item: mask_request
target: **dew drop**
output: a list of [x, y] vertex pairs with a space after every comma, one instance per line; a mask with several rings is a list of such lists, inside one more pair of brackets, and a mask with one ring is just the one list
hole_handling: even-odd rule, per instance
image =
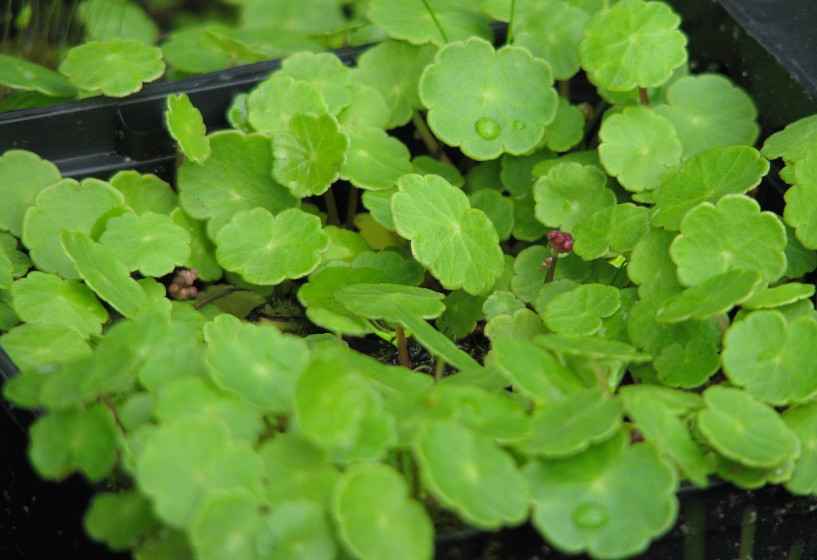
[[605, 524], [608, 520], [606, 508], [598, 504], [586, 502], [578, 505], [572, 512], [572, 518], [576, 525], [582, 528], [597, 528]]
[[514, 120], [513, 122], [513, 126], [515, 130], [520, 131], [525, 129], [527, 125], [523, 122], [518, 120]]
[[501, 127], [497, 121], [488, 117], [483, 117], [476, 121], [475, 126], [476, 131], [482, 139], [491, 140], [497, 138], [501, 131]]

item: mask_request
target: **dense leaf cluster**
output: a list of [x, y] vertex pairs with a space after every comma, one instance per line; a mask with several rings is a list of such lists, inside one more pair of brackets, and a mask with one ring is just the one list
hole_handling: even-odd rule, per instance
[[[433, 556], [434, 524], [446, 511], [473, 527], [492, 530], [529, 521], [559, 550], [609, 559], [634, 555], [673, 525], [679, 511], [675, 493], [682, 482], [704, 487], [716, 476], [745, 489], [779, 483], [795, 494], [817, 493], [817, 324], [812, 285], [801, 280], [817, 267], [817, 116], [796, 122], [753, 148], [759, 133], [752, 99], [723, 76], [689, 73], [679, 19], [665, 3], [640, 0], [427, 0], [370, 0], [365, 15], [386, 40], [368, 49], [348, 68], [333, 53], [298, 53], [228, 110], [234, 129], [206, 132], [199, 113], [184, 94], [169, 96], [166, 121], [182, 159], [174, 188], [153, 176], [124, 171], [105, 181], [63, 179], [54, 165], [19, 149], [0, 155], [0, 342], [22, 371], [4, 386], [4, 396], [18, 405], [45, 411], [31, 429], [30, 459], [41, 476], [58, 480], [78, 471], [91, 480], [116, 479], [118, 487], [95, 498], [85, 520], [90, 536], [142, 558], [427, 560]], [[275, 26], [303, 35], [327, 30], [340, 1], [299, 1], [298, 20], [290, 2], [246, 1], [240, 30], [179, 31], [163, 46], [165, 59], [179, 64], [185, 44], [199, 45], [216, 60], [223, 50], [256, 56], [246, 42], [252, 25]], [[131, 68], [108, 51], [113, 70], [97, 83], [86, 73], [94, 42], [66, 58], [67, 74], [88, 90], [130, 89]], [[774, 161], [782, 158], [788, 189], [782, 216], [763, 210], [753, 196]], [[366, 335], [394, 343], [400, 366], [351, 350]], [[491, 44], [491, 18], [509, 22], [508, 45]], [[153, 77], [153, 47], [141, 45], [133, 61]], [[486, 338], [487, 356], [468, 354], [457, 342]], [[413, 362], [407, 341], [413, 338], [432, 358]], [[592, 97], [571, 91], [572, 78], [592, 84]]]

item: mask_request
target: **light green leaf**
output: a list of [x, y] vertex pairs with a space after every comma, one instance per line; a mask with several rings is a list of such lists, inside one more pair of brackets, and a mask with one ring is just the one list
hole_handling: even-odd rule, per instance
[[707, 407], [697, 413], [697, 427], [712, 447], [727, 458], [749, 467], [775, 467], [788, 460], [796, 458], [800, 451], [799, 439], [786, 425], [780, 416], [772, 407], [756, 400], [746, 392], [740, 389], [717, 385], [709, 388], [702, 394]]
[[608, 340], [594, 336], [567, 335], [555, 334], [544, 334], [536, 337], [534, 341], [555, 353], [604, 360], [615, 360], [624, 362], [639, 363], [651, 361], [651, 356], [639, 352], [632, 346], [623, 342]]
[[111, 177], [110, 184], [119, 191], [124, 197], [126, 205], [139, 215], [149, 212], [160, 214], [170, 214], [178, 205], [178, 197], [170, 185], [153, 174], [141, 174], [133, 170], [125, 170], [117, 173]]
[[639, 87], [659, 87], [670, 78], [673, 70], [687, 61], [686, 37], [678, 28], [681, 19], [668, 5], [658, 2], [647, 2], [640, 0], [621, 0], [611, 7], [600, 10], [591, 17], [584, 30], [584, 38], [579, 46], [579, 60], [592, 82], [614, 91], [627, 91]]
[[287, 126], [292, 117], [298, 114], [323, 115], [328, 113], [328, 108], [317, 85], [274, 73], [251, 91], [247, 99], [248, 119], [249, 124], [257, 131], [273, 134]]
[[324, 508], [311, 501], [301, 500], [279, 504], [265, 519], [265, 525], [259, 536], [256, 547], [264, 557], [273, 560], [295, 560], [299, 558], [319, 560], [333, 560], [337, 555], [338, 548], [333, 527]]
[[769, 163], [754, 148], [747, 146], [735, 146], [726, 148], [714, 148], [700, 152], [680, 164], [667, 170], [662, 177], [662, 182], [652, 193], [655, 207], [652, 213], [652, 224], [670, 230], [678, 230], [683, 216], [690, 210], [702, 202], [716, 203], [723, 196], [729, 194], [743, 194], [757, 186], [769, 168]]
[[50, 162], [42, 159], [32, 152], [21, 150], [10, 150], [0, 155], [0, 195], [4, 202], [0, 208], [0, 229], [8, 231], [17, 237], [21, 237], [24, 216], [28, 208], [32, 207], [39, 192], [47, 186], [58, 181], [60, 177], [60, 173], [56, 166]]
[[40, 476], [54, 480], [65, 477], [75, 470], [81, 471], [91, 481], [100, 481], [113, 469], [117, 461], [117, 447], [121, 435], [112, 412], [103, 404], [95, 404], [83, 409], [50, 413], [37, 419], [30, 429], [30, 437], [29, 458]]
[[467, 0], [429, 0], [425, 2], [406, 2], [399, 0], [371, 0], [366, 16], [376, 25], [385, 28], [391, 36], [415, 44], [421, 44], [429, 42], [439, 45], [462, 40], [475, 36], [490, 40], [494, 37], [488, 24], [490, 20], [474, 3]]
[[433, 58], [437, 49], [431, 45], [415, 46], [402, 41], [387, 40], [380, 43], [366, 50], [358, 59], [357, 67], [353, 72], [353, 79], [378, 91], [386, 101], [391, 113], [386, 128], [393, 128], [410, 122], [414, 110], [422, 107], [417, 86], [420, 76], [424, 69]]
[[265, 442], [259, 451], [264, 463], [264, 473], [266, 477], [267, 498], [274, 504], [297, 500], [309, 500], [318, 504], [329, 505], [331, 492], [339, 477], [339, 470], [332, 465], [326, 451], [293, 432], [280, 433]]
[[272, 171], [274, 178], [289, 189], [296, 198], [324, 194], [339, 177], [339, 169], [346, 163], [346, 151], [349, 145], [349, 138], [342, 132], [336, 118], [325, 114], [317, 116], [299, 113], [295, 115], [281, 128], [276, 131], [273, 140], [273, 162]]
[[702, 151], [713, 148], [724, 148], [736, 145], [753, 145], [759, 133], [759, 127], [756, 122], [757, 112], [751, 98], [745, 91], [734, 85], [726, 77], [716, 74], [699, 74], [692, 76], [684, 76], [673, 82], [666, 91], [667, 105], [660, 105], [655, 108], [655, 112], [671, 122], [683, 147], [683, 155], [684, 159]]
[[488, 529], [496, 529], [504, 525], [517, 524], [527, 517], [529, 498], [529, 486], [510, 455], [485, 436], [474, 433], [453, 420], [429, 420], [421, 427], [414, 438], [412, 450], [419, 467], [423, 483], [435, 497], [446, 507], [452, 509], [472, 525]]
[[105, 95], [113, 97], [123, 97], [140, 90], [144, 82], [151, 82], [161, 77], [165, 69], [161, 50], [134, 39], [110, 39], [105, 41], [92, 41], [70, 49], [60, 67], [60, 72], [66, 75], [77, 88], [88, 91], [99, 91]]
[[724, 314], [750, 297], [762, 285], [762, 279], [757, 272], [738, 269], [732, 269], [711, 277], [699, 285], [689, 288], [665, 301], [658, 309], [656, 313], [656, 321], [660, 323], [675, 323], [692, 319], [700, 321]]
[[91, 504], [85, 514], [83, 524], [87, 532], [94, 540], [103, 542], [113, 550], [127, 550], [135, 547], [158, 523], [152, 513], [150, 502], [137, 491], [131, 490], [117, 493], [108, 492], [97, 494], [93, 497]]
[[350, 182], [361, 189], [382, 190], [393, 188], [401, 176], [412, 172], [411, 155], [407, 147], [398, 139], [390, 136], [380, 129], [372, 127], [366, 127], [349, 132], [349, 144], [346, 161], [340, 166], [340, 177]]
[[261, 515], [262, 502], [244, 488], [232, 488], [212, 493], [206, 497], [193, 518], [189, 532], [190, 543], [196, 553], [196, 558], [203, 560], [228, 560], [234, 558], [257, 558], [256, 553], [257, 548], [256, 541], [262, 524]]
[[210, 135], [211, 155], [204, 165], [186, 161], [179, 169], [177, 180], [181, 205], [191, 217], [201, 220], [208, 220], [207, 231], [212, 238], [239, 210], [249, 210], [258, 207], [265, 208], [274, 214], [297, 205], [297, 201], [287, 188], [276, 182], [271, 175], [272, 162], [272, 150], [269, 137], [258, 134], [245, 135], [236, 131], [221, 131]]
[[537, 180], [534, 186], [534, 198], [536, 202], [536, 218], [546, 226], [564, 231], [573, 232], [576, 225], [585, 221], [596, 212], [617, 203], [615, 193], [607, 187], [607, 176], [595, 166], [584, 166], [577, 163], [560, 163], [550, 169], [548, 173]]
[[507, 241], [510, 237], [515, 223], [514, 214], [514, 203], [512, 199], [503, 195], [498, 191], [490, 189], [480, 189], [472, 194], [469, 199], [471, 207], [482, 211], [488, 216], [497, 231], [500, 241]]
[[810, 315], [799, 317], [787, 323], [783, 315], [776, 311], [755, 311], [743, 320], [736, 323], [728, 330], [724, 338], [724, 348], [722, 356], [724, 370], [728, 378], [735, 384], [743, 387], [756, 398], [774, 405], [782, 405], [809, 399], [817, 390], [817, 320]]
[[699, 285], [708, 279], [732, 268], [757, 271], [765, 281], [772, 283], [782, 276], [786, 268], [786, 259], [783, 251], [786, 244], [786, 232], [778, 217], [768, 212], [761, 212], [759, 205], [755, 200], [743, 195], [730, 194], [723, 197], [714, 205], [705, 201], [687, 213], [681, 223], [681, 232], [670, 245], [670, 255], [678, 267], [678, 277], [681, 283], [687, 286]]
[[677, 270], [675, 264], [669, 257], [669, 248], [675, 236], [673, 233], [651, 227], [648, 234], [637, 243], [633, 249], [627, 269], [627, 274], [633, 282], [639, 285], [638, 292], [641, 299], [647, 299], [653, 296], [660, 298], [673, 295], [680, 292], [682, 288], [677, 279]]
[[766, 288], [755, 292], [750, 298], [743, 302], [742, 307], [745, 309], [767, 309], [780, 307], [810, 298], [815, 292], [815, 286], [810, 284], [805, 284], [793, 282], [789, 282], [772, 288]]
[[575, 226], [573, 252], [586, 260], [592, 260], [615, 253], [620, 254], [632, 251], [638, 242], [649, 233], [649, 214], [647, 208], [629, 203], [624, 203], [606, 207], [594, 213], [586, 220]]
[[422, 505], [409, 497], [409, 486], [403, 477], [389, 466], [381, 465], [356, 465], [345, 472], [335, 488], [332, 504], [332, 513], [338, 528], [338, 535], [342, 543], [354, 556], [363, 560], [375, 560], [383, 558], [398, 560], [430, 560], [433, 556], [433, 523]]
[[[0, 337], [0, 344], [18, 368], [23, 371], [36, 368], [38, 366], [70, 361], [91, 356], [91, 348], [86, 338], [67, 327], [51, 324], [24, 323], [12, 327]], [[38, 406], [39, 402], [29, 404], [20, 403], [25, 406]]]
[[578, 47], [583, 37], [583, 31], [589, 17], [588, 13], [562, 0], [545, 0], [538, 2], [516, 2], [516, 9], [513, 32], [513, 44], [527, 48], [535, 56], [545, 59], [552, 68], [555, 80], [567, 80], [579, 71]]
[[329, 246], [329, 237], [322, 231], [320, 219], [297, 208], [286, 209], [275, 216], [263, 208], [238, 212], [217, 234], [216, 258], [224, 269], [240, 273], [246, 281], [261, 285], [276, 285], [287, 279], [299, 278], [308, 274], [320, 264], [320, 254]]
[[449, 145], [460, 147], [465, 154], [477, 160], [491, 160], [506, 152], [519, 155], [534, 149], [543, 136], [545, 128], [556, 116], [558, 95], [551, 86], [553, 80], [549, 66], [540, 59], [533, 58], [527, 50], [516, 47], [505, 47], [495, 51], [491, 44], [481, 39], [472, 38], [463, 43], [450, 43], [439, 51], [433, 64], [427, 67], [420, 80], [420, 96], [425, 106], [429, 108], [428, 124], [438, 137]]
[[47, 274], [37, 271], [33, 271], [25, 277], [15, 282], [11, 289], [14, 311], [21, 320], [27, 323], [50, 324], [60, 325], [70, 328], [86, 338], [102, 334], [102, 325], [108, 318], [108, 313], [87, 286], [75, 280], [64, 280], [55, 275]]
[[484, 318], [482, 307], [485, 300], [484, 296], [476, 296], [469, 294], [463, 290], [454, 290], [445, 296], [444, 300], [445, 310], [436, 322], [437, 328], [452, 340], [459, 340], [466, 337], [474, 331], [478, 322]]
[[110, 251], [81, 232], [70, 232], [64, 230], [61, 236], [61, 242], [64, 250], [85, 282], [101, 298], [126, 317], [132, 318], [148, 309], [149, 303], [145, 291], [130, 275], [128, 268]]
[[[682, 152], [682, 148], [672, 124], [651, 109], [646, 107], [626, 107], [622, 112], [611, 115], [603, 121], [599, 134], [600, 144], [598, 149], [600, 161], [609, 174], [617, 178], [624, 188], [632, 192], [640, 192], [656, 188], [660, 183], [660, 177], [664, 170], [680, 161]], [[642, 0], [632, 0], [640, 3]]]
[[0, 54], [0, 84], [10, 88], [32, 91], [37, 91], [49, 96], [58, 97], [76, 97], [77, 91], [66, 77], [45, 67], [22, 58]]
[[30, 251], [30, 255], [37, 268], [43, 271], [56, 273], [66, 278], [78, 278], [77, 272], [73, 264], [60, 245], [60, 235], [62, 231], [80, 232], [90, 234], [100, 219], [107, 215], [115, 214], [123, 209], [124, 197], [108, 183], [95, 179], [84, 179], [80, 184], [71, 179], [63, 179], [42, 190], [37, 196], [36, 204], [27, 211], [23, 224], [22, 241]]
[[565, 553], [575, 554], [584, 551], [598, 558], [620, 558], [634, 555], [646, 550], [651, 540], [659, 536], [672, 526], [678, 514], [678, 505], [675, 493], [678, 482], [674, 469], [660, 458], [655, 448], [648, 444], [638, 444], [626, 448], [623, 436], [618, 436], [573, 457], [560, 460], [532, 461], [524, 469], [532, 488], [534, 507], [532, 521], [548, 542]]
[[537, 408], [532, 417], [532, 434], [518, 446], [522, 451], [533, 456], [553, 458], [560, 458], [575, 455], [585, 450], [593, 444], [597, 444], [615, 435], [622, 425], [622, 410], [620, 401], [616, 398], [612, 398], [600, 387], [571, 392], [562, 400]]
[[554, 119], [547, 127], [543, 140], [547, 148], [556, 152], [566, 152], [579, 143], [584, 136], [585, 120], [585, 115], [579, 107], [571, 104], [563, 98], [560, 97], [556, 115]]
[[817, 434], [817, 403], [812, 402], [786, 410], [782, 416], [784, 421], [791, 431], [795, 433], [800, 441], [801, 454], [796, 460], [794, 466], [794, 472], [789, 480], [785, 482], [786, 489], [791, 493], [801, 495], [814, 494], [817, 490], [817, 460], [815, 434]]
[[412, 254], [448, 289], [462, 288], [476, 296], [490, 290], [505, 268], [496, 231], [487, 216], [479, 210], [472, 209], [465, 194], [437, 176], [422, 176], [411, 174], [402, 177], [398, 183], [399, 192], [392, 197], [391, 208], [397, 230], [404, 237], [412, 241]]
[[809, 147], [794, 164], [795, 184], [784, 193], [786, 204], [783, 215], [785, 222], [795, 230], [795, 235], [802, 245], [809, 249], [817, 249], [817, 228], [814, 221], [817, 217], [817, 206], [814, 202], [817, 195], [817, 147]]
[[593, 335], [602, 328], [602, 319], [610, 316], [617, 311], [621, 303], [619, 290], [611, 286], [590, 283], [580, 285], [573, 289], [556, 295], [548, 301], [540, 314], [546, 326], [553, 331], [562, 334]]
[[186, 93], [175, 95], [168, 95], [167, 100], [167, 109], [165, 115], [167, 127], [171, 135], [177, 142], [182, 152], [186, 158], [202, 165], [210, 155], [210, 146], [202, 116], [196, 107], [191, 103]]
[[801, 159], [817, 139], [817, 115], [811, 115], [802, 118], [788, 125], [784, 129], [773, 134], [766, 139], [761, 150], [762, 155], [769, 159], [776, 159], [782, 156], [787, 163], [791, 163]]
[[363, 283], [342, 287], [333, 296], [346, 308], [357, 315], [371, 319], [382, 319], [393, 322], [398, 322], [403, 313], [407, 312], [425, 319], [432, 319], [438, 317], [446, 307], [442, 304], [443, 294], [422, 288], [397, 284], [369, 284]]
[[77, 11], [78, 19], [84, 24], [86, 35], [86, 40], [102, 40], [118, 38], [125, 39], [134, 39], [147, 44], [153, 43], [159, 34], [159, 29], [139, 4], [131, 1], [103, 0], [85, 0], [79, 4]]
[[132, 271], [138, 271], [145, 276], [161, 277], [173, 271], [175, 267], [183, 265], [189, 259], [191, 238], [187, 230], [173, 222], [168, 215], [149, 212], [139, 215], [128, 213], [109, 219], [105, 230], [99, 240], [102, 245], [109, 250]]
[[409, 330], [417, 341], [432, 353], [461, 371], [472, 371], [481, 369], [480, 364], [466, 352], [462, 350], [444, 335], [430, 325], [423, 319], [399, 306], [398, 310], [400, 322]]
[[286, 58], [282, 63], [281, 68], [275, 75], [292, 77], [296, 80], [310, 83], [316, 85], [328, 107], [329, 113], [336, 115], [344, 108], [352, 103], [352, 95], [349, 89], [351, 81], [351, 70], [333, 53], [321, 53], [301, 52]]
[[342, 109], [337, 116], [339, 123], [348, 131], [369, 127], [373, 127], [385, 130], [388, 126], [392, 115], [391, 110], [383, 94], [375, 88], [353, 80], [349, 85], [351, 96], [351, 103]]

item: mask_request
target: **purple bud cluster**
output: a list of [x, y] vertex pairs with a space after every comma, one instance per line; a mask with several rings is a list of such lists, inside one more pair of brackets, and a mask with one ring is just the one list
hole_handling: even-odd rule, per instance
[[178, 300], [185, 300], [195, 298], [198, 293], [198, 289], [193, 285], [197, 278], [198, 272], [196, 268], [182, 269], [177, 271], [171, 284], [169, 285], [168, 290], [171, 296]]
[[549, 232], [547, 237], [550, 246], [554, 254], [557, 255], [561, 253], [568, 253], [572, 250], [574, 242], [571, 234], [570, 233], [554, 230]]

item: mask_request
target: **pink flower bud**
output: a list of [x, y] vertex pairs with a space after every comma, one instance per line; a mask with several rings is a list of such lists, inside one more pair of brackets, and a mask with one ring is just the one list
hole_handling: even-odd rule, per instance
[[554, 254], [569, 253], [573, 247], [573, 239], [571, 234], [557, 230], [554, 230], [549, 232], [547, 237], [551, 248]]

